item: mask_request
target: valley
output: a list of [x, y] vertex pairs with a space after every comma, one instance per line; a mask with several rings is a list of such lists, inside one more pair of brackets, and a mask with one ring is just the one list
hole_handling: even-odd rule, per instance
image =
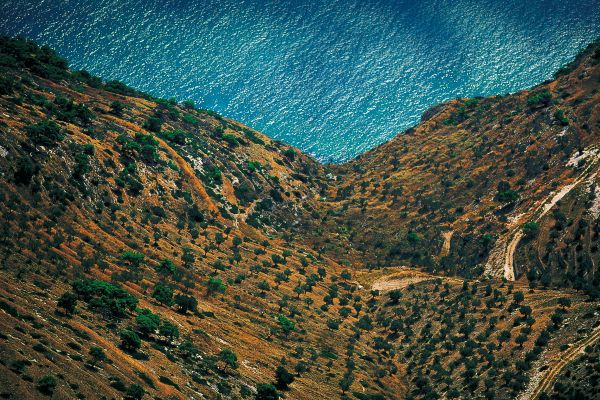
[[105, 81], [84, 71], [75, 71], [51, 49], [23, 39], [3, 37], [0, 44], [0, 398], [313, 399], [506, 399], [567, 398], [576, 392], [593, 399], [600, 392], [600, 371], [593, 357], [600, 336], [600, 226], [597, 212], [600, 118], [600, 42], [594, 42], [551, 80], [527, 91], [487, 98], [455, 99], [428, 110], [418, 125], [345, 164], [322, 164], [297, 149], [210, 110], [198, 109], [193, 102], [156, 98], [116, 81]]

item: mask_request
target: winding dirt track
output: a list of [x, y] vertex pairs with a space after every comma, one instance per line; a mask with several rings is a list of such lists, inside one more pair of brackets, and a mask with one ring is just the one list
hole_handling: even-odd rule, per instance
[[537, 386], [533, 391], [529, 399], [534, 400], [538, 398], [541, 394], [551, 389], [554, 382], [562, 370], [572, 361], [584, 353], [584, 349], [595, 342], [596, 340], [600, 339], [600, 326], [597, 326], [590, 336], [581, 342], [575, 344], [557, 357], [555, 364], [545, 371], [545, 374], [540, 381]]
[[503, 273], [504, 278], [509, 281], [515, 281], [514, 262], [514, 254], [520, 241], [523, 237], [522, 224], [527, 220], [539, 221], [565, 196], [581, 183], [594, 177], [597, 173], [596, 165], [598, 160], [598, 154], [595, 147], [591, 147], [585, 151], [591, 156], [587, 166], [572, 183], [564, 186], [558, 191], [553, 192], [540, 203], [538, 203], [526, 213], [516, 218], [509, 232], [497, 241], [495, 247], [491, 253], [485, 268], [486, 272], [493, 276], [497, 276]]
[[409, 268], [405, 268], [401, 270], [381, 277], [374, 281], [371, 286], [371, 290], [376, 290], [381, 292], [385, 292], [397, 289], [402, 289], [412, 284], [420, 282], [433, 280], [439, 278], [443, 279], [443, 280], [453, 284], [461, 284], [465, 280], [451, 277], [434, 275], [424, 272]]

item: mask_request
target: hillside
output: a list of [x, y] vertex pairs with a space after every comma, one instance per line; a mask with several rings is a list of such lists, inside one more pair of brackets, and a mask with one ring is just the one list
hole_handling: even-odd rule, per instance
[[[600, 262], [598, 247], [598, 169], [600, 112], [599, 107], [600, 45], [597, 41], [580, 54], [573, 63], [558, 73], [556, 80], [544, 83], [530, 90], [489, 98], [456, 99], [432, 108], [425, 113], [420, 124], [350, 162], [333, 168], [338, 179], [331, 185], [325, 205], [328, 214], [317, 223], [321, 240], [318, 246], [335, 254], [335, 248], [347, 241], [363, 265], [376, 267], [403, 264], [425, 266], [428, 270], [474, 278], [485, 274], [513, 280], [527, 275], [529, 280], [549, 286], [570, 286], [598, 294], [599, 284], [594, 267]], [[497, 257], [527, 222], [531, 229], [527, 237], [517, 243], [513, 276], [504, 271], [505, 260]]]
[[[600, 63], [598, 44], [591, 46], [553, 81], [511, 96], [454, 100], [427, 111], [421, 124], [345, 165], [321, 165], [300, 151], [208, 110], [198, 110], [192, 103], [151, 97], [116, 81], [106, 82], [84, 71], [74, 71], [52, 50], [21, 39], [0, 39], [0, 246], [2, 286], [0, 290], [0, 395], [4, 398], [277, 398], [304, 399], [327, 398], [377, 399], [482, 397], [508, 399], [533, 393], [547, 370], [567, 381], [555, 364], [574, 344], [590, 342], [600, 322], [600, 304], [593, 300], [597, 291], [598, 235], [597, 191]], [[508, 263], [515, 279], [500, 280]], [[593, 390], [588, 382], [581, 390]]]

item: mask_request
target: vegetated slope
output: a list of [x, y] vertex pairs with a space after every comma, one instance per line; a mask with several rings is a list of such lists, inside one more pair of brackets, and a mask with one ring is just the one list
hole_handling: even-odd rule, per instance
[[[28, 398], [51, 392], [58, 398], [82, 398], [140, 396], [140, 385], [153, 396], [189, 398], [243, 397], [256, 392], [256, 384], [274, 382], [276, 368], [281, 365], [278, 391], [295, 377], [290, 396], [297, 399], [337, 395], [344, 364], [344, 345], [350, 338], [349, 326], [334, 332], [327, 328], [327, 321], [338, 315], [338, 305], [320, 310], [322, 297], [353, 299], [354, 285], [338, 278], [341, 267], [279, 234], [280, 227], [290, 224], [305, 199], [319, 194], [319, 165], [298, 151], [215, 114], [140, 94], [118, 82], [103, 82], [84, 72], [72, 72], [52, 51], [29, 42], [4, 38], [0, 43], [2, 69], [0, 111], [0, 192], [2, 283], [0, 302], [2, 310], [0, 385], [3, 397]], [[364, 361], [356, 364], [354, 375], [366, 383], [373, 381], [374, 361]], [[390, 391], [402, 391], [403, 381], [396, 377], [388, 383]], [[346, 315], [348, 324], [357, 318]]]
[[[523, 158], [511, 153], [513, 137], [470, 138], [465, 127], [492, 111], [503, 120], [528, 94], [467, 102], [455, 100], [421, 126], [345, 166], [322, 166], [297, 150], [210, 111], [140, 93], [117, 81], [105, 82], [83, 71], [70, 71], [65, 62], [51, 50], [20, 39], [1, 38], [0, 43], [0, 250], [2, 286], [0, 290], [0, 396], [27, 399], [50, 394], [56, 398], [138, 397], [175, 398], [272, 398], [276, 392], [291, 398], [424, 398], [480, 396], [512, 397], [526, 388], [531, 370], [563, 346], [586, 337], [598, 323], [598, 305], [571, 291], [527, 291], [522, 282], [510, 287], [497, 280], [464, 281], [418, 272], [419, 278], [405, 282], [403, 272], [372, 268], [407, 261], [439, 271], [469, 275], [484, 263], [487, 253], [465, 238], [480, 236], [489, 248], [505, 223], [502, 214], [493, 216], [495, 185], [475, 179], [488, 165], [473, 156], [461, 167], [456, 158], [441, 151], [448, 147], [466, 154], [470, 140], [485, 142], [480, 158], [499, 167], [502, 157]], [[592, 89], [576, 103], [562, 106], [570, 124], [553, 140], [555, 108], [543, 94], [513, 117], [543, 128], [527, 154], [544, 154], [552, 140], [566, 141], [535, 179], [513, 192], [515, 177], [524, 174], [519, 163], [498, 197], [511, 202], [504, 214], [526, 209], [552, 190], [548, 176], [569, 179], [577, 173], [560, 163], [579, 147], [588, 148], [598, 127], [590, 124], [590, 132], [574, 122], [598, 103]], [[471, 204], [470, 192], [450, 183], [438, 188], [443, 176], [465, 171], [474, 176], [472, 189], [482, 193], [480, 205]], [[599, 76], [589, 51], [573, 67], [577, 74]], [[446, 255], [438, 261], [442, 231], [451, 242]], [[562, 78], [569, 87], [578, 88], [579, 80], [573, 71]], [[464, 209], [456, 219], [436, 210], [451, 207]], [[556, 102], [558, 82], [546, 85]], [[384, 200], [391, 196], [400, 199], [401, 210]], [[381, 169], [396, 164], [394, 175]], [[493, 180], [505, 176], [494, 170]], [[396, 242], [393, 252], [385, 247]]]
[[[591, 291], [599, 286], [594, 267], [599, 261], [598, 242], [597, 181], [600, 123], [600, 42], [595, 42], [579, 55], [574, 62], [557, 73], [557, 78], [529, 90], [503, 96], [453, 100], [432, 108], [425, 113], [420, 124], [350, 162], [333, 168], [337, 177], [323, 206], [328, 210], [317, 223], [317, 247], [334, 254], [347, 240], [352, 256], [347, 259], [360, 260], [367, 266], [410, 264], [424, 266], [429, 270], [472, 277], [488, 274], [502, 277], [502, 264], [487, 265], [491, 250], [512, 229], [521, 230], [527, 221], [536, 222], [531, 212], [548, 200], [548, 196], [577, 181], [573, 195], [580, 199], [563, 222], [576, 232], [566, 241], [578, 249], [573, 252], [555, 245], [564, 236], [554, 234], [550, 239], [543, 228], [536, 242], [538, 258], [530, 252], [526, 262], [517, 261], [517, 278], [534, 269], [530, 276], [552, 275], [552, 284], [585, 287]], [[537, 226], [530, 224], [529, 239], [537, 234]], [[556, 214], [553, 207], [541, 223]], [[443, 250], [444, 238], [450, 237], [449, 247]], [[575, 283], [574, 273], [584, 282]], [[520, 245], [516, 254], [521, 257]]]

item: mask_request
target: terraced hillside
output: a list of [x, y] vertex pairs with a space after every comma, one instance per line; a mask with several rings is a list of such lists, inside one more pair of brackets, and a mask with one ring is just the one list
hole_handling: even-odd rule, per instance
[[[4, 398], [216, 398], [299, 399], [509, 398], [532, 395], [545, 370], [553, 369], [552, 360], [568, 351], [568, 345], [590, 339], [600, 324], [600, 304], [589, 299], [595, 286], [597, 224], [595, 180], [598, 130], [598, 52], [593, 45], [555, 81], [526, 92], [499, 98], [452, 101], [425, 114], [423, 124], [344, 166], [321, 165], [300, 151], [208, 110], [198, 110], [192, 103], [154, 98], [116, 81], [106, 82], [83, 71], [74, 71], [52, 50], [21, 39], [0, 39], [0, 395]], [[513, 232], [526, 234], [511, 253], [517, 281], [511, 284], [499, 279], [495, 263], [489, 274], [483, 273], [492, 248]], [[572, 188], [544, 214], [535, 213], [552, 194], [572, 184]], [[550, 227], [559, 213], [564, 213], [564, 229]]]

